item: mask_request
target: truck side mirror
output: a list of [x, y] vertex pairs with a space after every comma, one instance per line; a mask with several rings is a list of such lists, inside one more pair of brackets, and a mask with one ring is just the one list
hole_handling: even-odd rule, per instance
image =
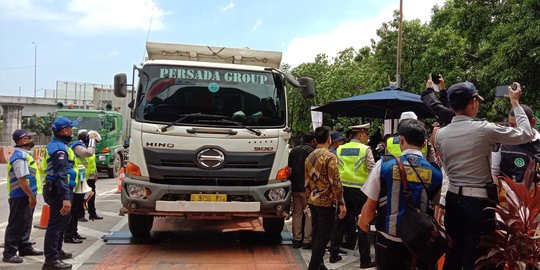
[[312, 98], [315, 96], [315, 89], [314, 80], [311, 78], [307, 77], [303, 77], [298, 80], [300, 84], [302, 97], [305, 99]]
[[116, 97], [122, 97], [120, 98], [126, 97], [127, 91], [127, 75], [124, 73], [119, 73], [114, 76], [114, 93]]

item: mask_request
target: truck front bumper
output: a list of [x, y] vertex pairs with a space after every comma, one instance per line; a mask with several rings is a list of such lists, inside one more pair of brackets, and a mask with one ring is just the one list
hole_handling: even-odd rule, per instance
[[[291, 196], [290, 185], [290, 181], [281, 182], [258, 186], [199, 186], [177, 185], [158, 184], [126, 177], [125, 177], [122, 184], [121, 199], [123, 206], [127, 209], [129, 213], [153, 215], [181, 216], [192, 217], [202, 214], [218, 214], [222, 216], [247, 216], [256, 217], [260, 216], [267, 217], [286, 216], [290, 207]], [[227, 202], [190, 201], [191, 194], [227, 194]], [[146, 199], [130, 197], [128, 191], [131, 185], [137, 186], [150, 190], [150, 195]], [[278, 189], [283, 189], [285, 193], [284, 197], [280, 200], [270, 200], [267, 192]]]

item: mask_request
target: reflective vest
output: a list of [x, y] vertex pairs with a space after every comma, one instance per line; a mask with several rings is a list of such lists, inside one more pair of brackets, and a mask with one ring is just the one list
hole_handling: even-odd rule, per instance
[[34, 159], [31, 155], [22, 151], [16, 148], [10, 159], [7, 168], [9, 181], [7, 183], [8, 198], [17, 198], [28, 197], [24, 191], [19, 184], [18, 179], [14, 173], [13, 164], [16, 160], [26, 160], [28, 165], [29, 172], [30, 174], [26, 176], [33, 194], [41, 194], [42, 190], [42, 187], [38, 169], [37, 164]]
[[[375, 225], [378, 231], [384, 232], [392, 236], [400, 237], [397, 233], [397, 225], [402, 218], [407, 201], [402, 190], [402, 185], [398, 166], [395, 159], [390, 155], [384, 155], [382, 158], [380, 181], [380, 191], [378, 201], [377, 216], [375, 221]], [[423, 157], [413, 154], [408, 154], [399, 158], [404, 165], [413, 205], [425, 213], [428, 209], [428, 202], [434, 199], [434, 197], [440, 189], [442, 185], [442, 175], [441, 171], [432, 165]], [[407, 157], [423, 180], [428, 192], [426, 190], [411, 166], [409, 167]]]
[[68, 166], [67, 170], [68, 180], [67, 182], [70, 188], [76, 187], [76, 183], [78, 174], [78, 170], [75, 166], [75, 155], [72, 149], [68, 147], [61, 140], [53, 139], [47, 146], [45, 150], [45, 157], [44, 155], [45, 162], [41, 162], [41, 171], [44, 172], [46, 181], [55, 181], [56, 178], [54, 174], [52, 166], [53, 162], [52, 156], [58, 151], [64, 151], [68, 153], [68, 161], [67, 159]]
[[[86, 176], [90, 176], [96, 173], [96, 159], [95, 152], [92, 156], [84, 158], [85, 157], [79, 157], [75, 155], [76, 156], [75, 163], [75, 167], [78, 168], [78, 165], [83, 165], [86, 169]], [[76, 141], [71, 147], [72, 150], [74, 150], [76, 146], [81, 146], [86, 148], [86, 147], [83, 142], [79, 141]]]
[[367, 152], [369, 146], [368, 146], [356, 141], [352, 141], [338, 147], [337, 152], [338, 161], [338, 165], [342, 186], [356, 188], [361, 188], [366, 180], [368, 176], [368, 171], [367, 166], [365, 160]]
[[[400, 137], [398, 136], [392, 136], [387, 139], [386, 144], [386, 148], [387, 154], [391, 154], [397, 157], [401, 156]], [[427, 144], [427, 142], [421, 150], [422, 153], [425, 158], [427, 158], [428, 151]]]

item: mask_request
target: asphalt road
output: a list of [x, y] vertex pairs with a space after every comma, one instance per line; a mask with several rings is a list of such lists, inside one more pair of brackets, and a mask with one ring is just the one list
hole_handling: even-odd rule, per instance
[[[306, 269], [312, 251], [301, 249], [293, 249], [288, 242], [273, 241], [264, 237], [260, 223], [257, 219], [234, 220], [230, 221], [187, 220], [173, 217], [159, 218], [155, 220], [151, 239], [140, 243], [110, 245], [103, 241], [102, 237], [112, 231], [127, 231], [127, 217], [119, 216], [121, 206], [119, 193], [116, 192], [119, 181], [115, 179], [103, 178], [97, 182], [97, 193], [96, 202], [98, 213], [105, 219], [79, 223], [79, 233], [88, 238], [81, 244], [64, 244], [64, 250], [74, 253], [75, 257], [66, 261], [73, 265], [73, 269], [235, 269]], [[0, 164], [0, 209], [6, 209], [0, 212], [0, 243], [3, 243], [5, 228], [7, 226], [8, 208], [5, 174], [5, 164]], [[325, 256], [325, 264], [330, 269], [359, 269], [358, 251], [348, 250], [342, 261], [331, 265], [328, 261], [328, 255]], [[24, 257], [24, 263], [16, 265], [0, 262], [0, 269], [40, 269], [45, 257]], [[35, 228], [32, 232], [31, 239], [37, 242], [35, 248], [42, 249], [45, 230]], [[44, 199], [40, 198], [34, 214], [34, 224], [39, 224]], [[290, 219], [286, 224], [290, 232]]]

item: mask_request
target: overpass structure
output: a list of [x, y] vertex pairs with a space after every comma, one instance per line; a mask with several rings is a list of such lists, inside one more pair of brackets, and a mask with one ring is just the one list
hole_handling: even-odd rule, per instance
[[3, 114], [3, 124], [2, 141], [10, 141], [11, 135], [16, 129], [20, 129], [22, 125], [22, 118], [34, 115], [41, 116], [45, 116], [49, 113], [55, 112], [57, 104], [61, 102], [66, 105], [73, 106], [76, 108], [93, 108], [93, 100], [64, 99], [64, 98], [21, 97], [17, 96], [0, 96], [0, 103]]

